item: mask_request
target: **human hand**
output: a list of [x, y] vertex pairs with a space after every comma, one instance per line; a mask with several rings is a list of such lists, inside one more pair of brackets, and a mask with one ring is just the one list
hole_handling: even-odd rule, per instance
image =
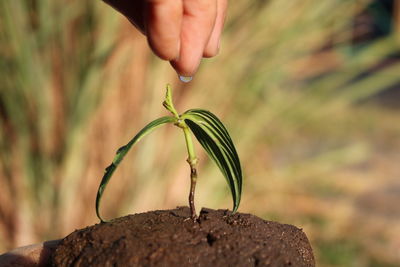
[[0, 266], [7, 267], [19, 266], [30, 267], [42, 267], [51, 265], [51, 255], [55, 250], [57, 246], [61, 240], [53, 240], [37, 244], [21, 247], [15, 249], [6, 253], [0, 255]]
[[216, 56], [219, 50], [220, 38], [225, 18], [227, 6], [227, 0], [103, 0], [112, 6], [127, 17], [142, 33], [146, 35], [149, 45], [157, 56], [170, 62], [179, 75], [189, 77], [193, 76], [197, 70], [202, 57], [211, 57]]

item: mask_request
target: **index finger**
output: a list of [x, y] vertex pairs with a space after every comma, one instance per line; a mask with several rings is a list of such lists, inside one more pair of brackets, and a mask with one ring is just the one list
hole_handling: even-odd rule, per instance
[[147, 0], [145, 8], [145, 30], [148, 40], [150, 46], [156, 55], [165, 60], [171, 60], [175, 59], [179, 56], [180, 44], [180, 38], [181, 24], [183, 13], [182, 0]]
[[181, 42], [179, 59], [171, 61], [171, 63], [178, 73], [184, 76], [192, 76], [196, 72], [202, 58], [205, 47], [209, 40], [216, 21], [217, 11], [217, 5], [216, 0], [189, 0], [184, 1], [182, 26], [181, 33]]

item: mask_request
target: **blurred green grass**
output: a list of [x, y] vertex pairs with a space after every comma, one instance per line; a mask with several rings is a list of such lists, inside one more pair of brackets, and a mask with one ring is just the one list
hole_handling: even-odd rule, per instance
[[[400, 81], [400, 64], [395, 61], [390, 64], [381, 64], [399, 50], [399, 42], [394, 31], [358, 45], [354, 43], [354, 19], [369, 5], [369, 1], [310, 0], [304, 1], [237, 1], [230, 5], [220, 55], [213, 59], [205, 60], [193, 81], [187, 85], [182, 85], [168, 63], [160, 61], [151, 54], [144, 39], [122, 18], [100, 1], [75, 1], [23, 0], [0, 2], [0, 187], [0, 252], [13, 247], [64, 236], [75, 229], [97, 222], [94, 212], [95, 193], [104, 169], [112, 159], [116, 149], [146, 123], [165, 112], [161, 104], [166, 83], [172, 83], [179, 110], [197, 107], [208, 109], [222, 117], [237, 144], [245, 174], [244, 195], [240, 211], [253, 213], [264, 218], [297, 225], [305, 230], [313, 246], [319, 266], [389, 266], [399, 264], [398, 252], [400, 236], [397, 220], [363, 208], [363, 199], [377, 189], [395, 186], [399, 175], [397, 168], [400, 131], [399, 110], [374, 103], [374, 96]], [[129, 155], [105, 194], [103, 213], [110, 217], [135, 212], [186, 205], [189, 183], [184, 144], [179, 131], [167, 127], [145, 140]], [[198, 207], [231, 208], [231, 200], [223, 178], [202, 154], [196, 199]]]

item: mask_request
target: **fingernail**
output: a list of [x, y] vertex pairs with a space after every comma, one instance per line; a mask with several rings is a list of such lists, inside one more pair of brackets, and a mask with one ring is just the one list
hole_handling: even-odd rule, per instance
[[190, 76], [186, 76], [178, 75], [180, 80], [185, 83], [191, 82], [190, 81], [194, 78]]

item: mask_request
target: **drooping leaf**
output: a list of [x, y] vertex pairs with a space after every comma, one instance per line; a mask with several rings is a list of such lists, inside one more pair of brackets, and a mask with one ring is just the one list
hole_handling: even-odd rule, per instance
[[239, 158], [231, 138], [228, 132], [220, 120], [215, 115], [208, 111], [200, 109], [192, 109], [185, 112], [181, 117], [185, 122], [210, 157], [217, 165], [226, 179], [231, 191], [233, 202], [233, 211], [235, 212], [238, 208], [240, 203], [242, 188], [242, 172]]
[[102, 222], [106, 222], [100, 215], [99, 211], [100, 201], [103, 193], [108, 183], [116, 169], [125, 156], [134, 144], [135, 144], [139, 141], [145, 136], [161, 125], [167, 123], [174, 123], [178, 120], [176, 118], [169, 116], [165, 116], [167, 117], [162, 117], [153, 121], [148, 124], [137, 134], [125, 145], [119, 148], [114, 158], [112, 163], [105, 169], [105, 172], [98, 189], [96, 200], [96, 212], [97, 216]]

